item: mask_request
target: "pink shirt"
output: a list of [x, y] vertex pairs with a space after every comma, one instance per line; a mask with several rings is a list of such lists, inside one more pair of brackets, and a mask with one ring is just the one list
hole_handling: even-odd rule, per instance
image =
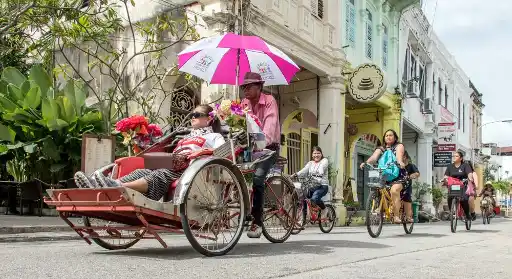
[[257, 116], [261, 123], [263, 127], [263, 133], [265, 134], [266, 144], [267, 146], [273, 143], [280, 143], [280, 128], [278, 108], [277, 103], [273, 96], [261, 93], [260, 98], [258, 103], [253, 107], [250, 101], [246, 98], [242, 100], [242, 105], [249, 108], [252, 113]]

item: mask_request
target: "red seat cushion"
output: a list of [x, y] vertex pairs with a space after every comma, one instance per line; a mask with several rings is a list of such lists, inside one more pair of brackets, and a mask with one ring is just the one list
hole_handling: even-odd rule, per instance
[[144, 159], [141, 157], [125, 157], [114, 160], [118, 167], [117, 178], [119, 178], [125, 176], [138, 169], [144, 169]]

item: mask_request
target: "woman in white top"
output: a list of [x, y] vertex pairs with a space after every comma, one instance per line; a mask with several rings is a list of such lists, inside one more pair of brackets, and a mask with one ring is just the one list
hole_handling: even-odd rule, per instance
[[[298, 176], [309, 176], [313, 182], [307, 192], [307, 196], [313, 204], [315, 204], [322, 209], [325, 209], [325, 206], [321, 198], [326, 195], [328, 191], [328, 185], [329, 181], [328, 176], [328, 162], [327, 158], [324, 158], [321, 148], [316, 146], [311, 149], [313, 150], [312, 155], [313, 160], [308, 162], [303, 169], [296, 173], [292, 175], [292, 178]], [[307, 213], [307, 207], [305, 204], [303, 207], [303, 211], [304, 221]]]
[[[158, 169], [154, 170], [144, 169], [138, 169], [123, 177], [117, 180], [109, 178], [96, 171], [91, 177], [87, 177], [83, 172], [77, 172], [74, 177], [78, 187], [83, 188], [110, 187], [127, 187], [142, 193], [152, 200], [159, 200], [166, 194], [171, 183], [182, 175], [166, 169]], [[192, 132], [179, 142], [173, 152], [183, 154], [193, 155], [209, 149], [212, 150], [220, 146], [226, 142], [220, 132], [220, 123], [218, 119], [209, 115], [214, 109], [208, 105], [200, 105], [193, 110], [191, 122]]]

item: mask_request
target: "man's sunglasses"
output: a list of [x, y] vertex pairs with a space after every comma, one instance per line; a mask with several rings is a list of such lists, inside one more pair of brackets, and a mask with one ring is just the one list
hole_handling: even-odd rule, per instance
[[192, 118], [195, 118], [206, 117], [209, 115], [204, 113], [198, 112], [193, 112], [191, 115]]

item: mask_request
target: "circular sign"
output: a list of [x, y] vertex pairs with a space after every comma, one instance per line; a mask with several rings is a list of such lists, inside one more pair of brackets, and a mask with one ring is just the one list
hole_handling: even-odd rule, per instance
[[348, 83], [349, 81], [348, 89], [349, 93], [356, 101], [364, 103], [369, 103], [374, 101], [381, 97], [385, 93], [387, 85], [384, 75], [382, 71], [378, 66], [374, 64], [367, 63], [359, 66], [353, 71], [349, 78]]

